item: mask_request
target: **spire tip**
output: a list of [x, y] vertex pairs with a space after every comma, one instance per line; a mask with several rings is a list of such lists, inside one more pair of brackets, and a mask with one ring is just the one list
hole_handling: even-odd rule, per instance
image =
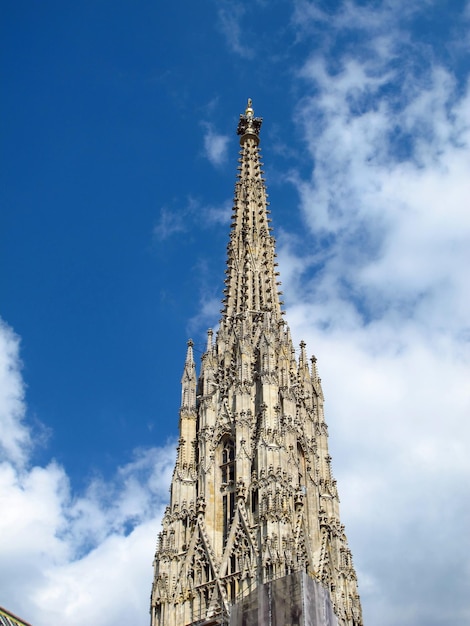
[[241, 114], [237, 130], [237, 134], [241, 136], [240, 140], [242, 143], [243, 138], [248, 135], [256, 137], [259, 141], [259, 134], [262, 122], [262, 118], [254, 117], [254, 112], [252, 104], [252, 99], [248, 98], [247, 102], [247, 106], [244, 114]]

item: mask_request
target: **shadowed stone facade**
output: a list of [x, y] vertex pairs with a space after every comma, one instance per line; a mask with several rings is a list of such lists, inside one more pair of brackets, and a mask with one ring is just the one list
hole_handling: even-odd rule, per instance
[[[192, 344], [189, 340], [183, 374], [177, 459], [172, 480], [170, 504], [165, 513], [155, 557], [155, 572], [151, 598], [151, 626], [185, 626], [191, 624], [226, 624], [239, 614], [244, 600], [267, 583], [302, 572], [328, 592], [340, 626], [362, 626], [362, 619], [355, 572], [344, 529], [339, 516], [339, 500], [328, 451], [328, 433], [323, 410], [323, 395], [315, 357], [308, 359], [305, 343], [301, 342], [298, 358], [282, 308], [280, 285], [259, 147], [260, 118], [255, 117], [250, 100], [238, 126], [241, 147], [227, 259], [222, 316], [216, 337], [209, 329], [199, 377], [196, 373]], [[320, 626], [332, 621], [302, 621]], [[313, 604], [307, 614], [317, 611]]]

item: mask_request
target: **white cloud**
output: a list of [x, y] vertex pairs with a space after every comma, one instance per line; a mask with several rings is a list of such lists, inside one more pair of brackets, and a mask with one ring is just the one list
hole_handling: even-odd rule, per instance
[[[203, 205], [200, 200], [189, 196], [184, 203], [174, 208], [163, 207], [160, 211], [158, 219], [153, 230], [153, 234], [158, 241], [163, 241], [177, 234], [191, 230], [194, 226], [195, 222], [200, 227], [229, 223], [232, 209], [232, 201], [226, 200], [216, 205]], [[200, 217], [204, 217], [203, 221]]]
[[229, 140], [229, 136], [217, 133], [209, 123], [204, 123], [203, 126], [205, 130], [204, 137], [204, 154], [211, 164], [217, 167], [223, 164], [227, 158], [227, 151]]
[[254, 51], [249, 45], [242, 41], [244, 30], [242, 27], [241, 22], [246, 12], [246, 7], [239, 3], [230, 2], [226, 0], [219, 0], [217, 13], [218, 17], [219, 27], [225, 39], [230, 50], [239, 56], [245, 59], [253, 58]]
[[176, 210], [166, 207], [162, 207], [159, 213], [158, 219], [154, 227], [153, 232], [157, 240], [162, 241], [174, 235], [186, 231], [185, 219], [185, 215], [183, 211]]
[[[311, 180], [296, 180], [305, 217], [316, 236], [326, 234], [334, 237], [335, 241], [329, 252], [332, 272], [324, 272], [325, 281], [336, 280], [335, 289], [348, 282], [374, 315], [376, 308], [412, 305], [416, 313], [432, 299], [452, 289], [455, 296], [460, 298], [465, 284], [465, 268], [470, 260], [467, 242], [470, 234], [470, 226], [467, 216], [467, 200], [470, 195], [470, 184], [467, 174], [470, 163], [470, 97], [468, 93], [458, 98], [454, 95], [453, 82], [443, 69], [436, 69], [429, 87], [423, 89], [398, 112], [390, 109], [384, 101], [360, 114], [354, 114], [347, 103], [350, 93], [358, 89], [363, 93], [371, 88], [371, 82], [353, 66], [347, 65], [341, 74], [328, 79], [324, 67], [320, 71], [309, 64], [308, 77], [321, 87], [322, 95], [304, 101], [302, 113], [307, 140], [315, 166]], [[403, 160], [393, 143], [392, 134], [395, 127], [409, 130], [407, 157]], [[465, 315], [461, 302], [453, 315]], [[321, 128], [312, 121], [320, 116], [322, 120]], [[450, 303], [448, 298], [440, 304], [444, 307]]]
[[233, 201], [231, 200], [227, 200], [216, 206], [208, 206], [203, 209], [204, 215], [207, 221], [212, 224], [229, 224], [232, 211]]
[[94, 479], [81, 495], [73, 491], [64, 468], [53, 461], [44, 467], [29, 466], [29, 432], [22, 422], [25, 409], [23, 398], [24, 392], [18, 353], [19, 338], [3, 323], [0, 327], [0, 394], [0, 427], [7, 443], [0, 458], [0, 584], [3, 604], [37, 626], [59, 623], [70, 626], [88, 623], [104, 626], [113, 624], [120, 620], [143, 624], [147, 623], [152, 570], [151, 564], [162, 512], [168, 498], [167, 490], [174, 464], [174, 442], [163, 447], [136, 450], [132, 461], [118, 468], [112, 480]]
[[[281, 237], [280, 265], [288, 317], [294, 336], [305, 339], [317, 358], [324, 384], [333, 464], [342, 498], [343, 518], [355, 558], [366, 623], [383, 626], [468, 623], [470, 574], [465, 556], [469, 551], [470, 501], [467, 494], [470, 481], [470, 302], [467, 271], [470, 266], [470, 91], [468, 82], [458, 81], [450, 69], [436, 63], [408, 64], [400, 57], [399, 45], [408, 38], [397, 18], [380, 22], [349, 1], [342, 14], [335, 17], [335, 29], [360, 29], [365, 33], [363, 47], [378, 54], [336, 57], [334, 67], [324, 58], [313, 55], [305, 64], [299, 77], [308, 92], [295, 111], [311, 158], [311, 176], [291, 175], [298, 190], [301, 210], [311, 232], [312, 248], [304, 252], [288, 237]], [[324, 19], [314, 10], [310, 19]], [[385, 46], [392, 56], [381, 54]], [[352, 8], [357, 22], [350, 21]]]
[[25, 455], [30, 444], [30, 437], [28, 429], [23, 425], [24, 405], [24, 393], [20, 369], [21, 365], [19, 358], [19, 343], [18, 338], [14, 333], [0, 318], [0, 454], [10, 461], [21, 465], [25, 459]]
[[[448, 623], [463, 624], [465, 612], [469, 609], [467, 596], [461, 589], [470, 583], [465, 557], [470, 547], [467, 530], [470, 520], [470, 506], [466, 490], [470, 479], [468, 444], [470, 433], [466, 418], [470, 411], [468, 384], [468, 362], [456, 356], [452, 342], [447, 338], [429, 343], [423, 333], [413, 328], [403, 329], [395, 340], [390, 329], [371, 330], [366, 328], [353, 331], [304, 334], [319, 356], [319, 368], [324, 381], [327, 421], [330, 428], [330, 450], [341, 497], [343, 517], [357, 566], [366, 622], [383, 625], [431, 623], [429, 613], [435, 617], [447, 614]], [[449, 576], [462, 584], [438, 594]]]
[[[215, 322], [219, 320], [221, 307], [221, 302], [219, 296], [213, 296], [209, 288], [205, 288], [200, 298], [200, 306], [197, 315], [193, 316], [188, 322], [188, 332], [190, 335], [197, 334], [204, 332], [211, 327], [212, 329], [216, 329]], [[201, 352], [205, 351], [205, 345], [201, 347]]]
[[[60, 566], [46, 567], [44, 575], [44, 582], [41, 588], [30, 590], [31, 602], [39, 616], [33, 623], [38, 626], [60, 623], [70, 626], [78, 626], [84, 623], [97, 624], [114, 624], [118, 622], [126, 622], [136, 624], [147, 624], [149, 620], [151, 570], [151, 557], [155, 549], [157, 521], [153, 519], [149, 521], [141, 523], [128, 535], [109, 534], [95, 549], [89, 552], [81, 559], [68, 561]], [[162, 511], [156, 511], [160, 517]]]

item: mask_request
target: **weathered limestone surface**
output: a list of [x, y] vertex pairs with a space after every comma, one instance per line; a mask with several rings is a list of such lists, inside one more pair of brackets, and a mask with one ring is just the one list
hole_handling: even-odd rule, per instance
[[254, 117], [251, 100], [238, 126], [241, 147], [228, 251], [222, 316], [216, 338], [209, 329], [199, 377], [197, 377], [191, 340], [188, 345], [182, 380], [179, 447], [171, 488], [170, 506], [166, 510], [155, 556], [155, 573], [151, 599], [151, 626], [183, 626], [195, 623], [228, 623], [232, 605], [263, 584], [297, 572], [304, 572], [327, 588], [340, 626], [362, 626], [361, 608], [351, 553], [339, 514], [339, 500], [328, 451], [328, 432], [324, 417], [322, 389], [315, 358], [308, 359], [305, 344], [301, 342], [298, 359], [282, 309], [280, 284], [259, 149], [259, 135], [262, 119]]

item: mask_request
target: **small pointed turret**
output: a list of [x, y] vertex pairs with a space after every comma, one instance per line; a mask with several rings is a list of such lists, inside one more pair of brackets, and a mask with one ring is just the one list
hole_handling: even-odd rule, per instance
[[207, 353], [211, 352], [212, 348], [213, 335], [213, 331], [210, 327], [207, 332], [207, 338], [206, 351]]
[[196, 391], [197, 381], [195, 364], [193, 354], [193, 341], [190, 339], [187, 343], [187, 350], [183, 374], [181, 382], [182, 386], [182, 399], [181, 408], [196, 408]]
[[309, 369], [306, 353], [306, 343], [302, 340], [300, 343], [300, 347], [299, 364], [298, 368], [299, 374], [303, 376], [307, 374], [308, 375], [310, 374]]
[[318, 397], [323, 401], [323, 392], [321, 383], [321, 379], [318, 373], [317, 359], [314, 355], [311, 357], [312, 369], [311, 375], [312, 379], [312, 383], [315, 391]]

